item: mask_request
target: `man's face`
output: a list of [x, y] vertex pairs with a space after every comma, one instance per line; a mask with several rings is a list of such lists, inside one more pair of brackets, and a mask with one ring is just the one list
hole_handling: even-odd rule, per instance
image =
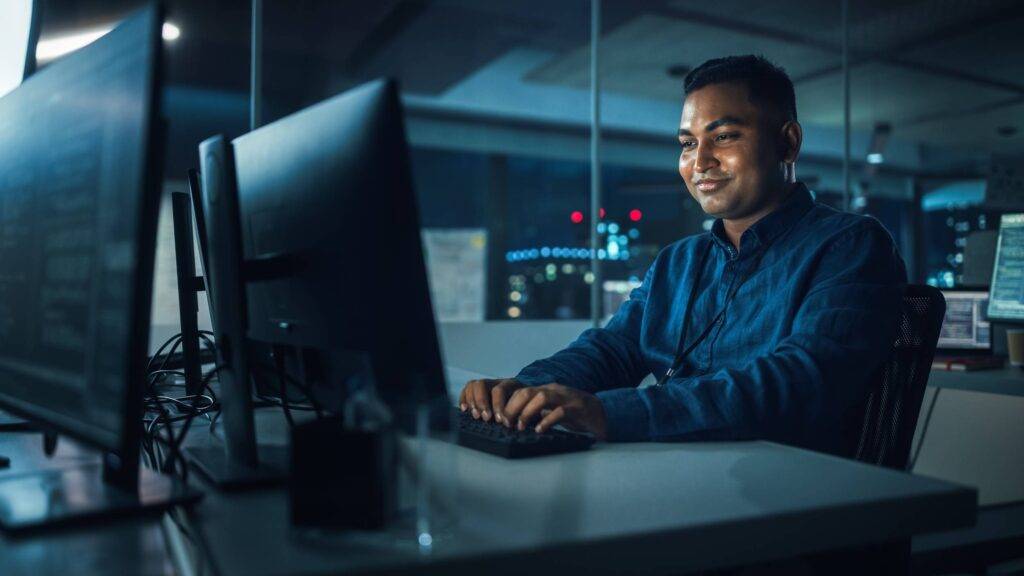
[[679, 161], [679, 171], [690, 193], [708, 215], [729, 220], [736, 220], [755, 215], [776, 200], [782, 186], [779, 170], [778, 145], [761, 111], [749, 100], [747, 85], [740, 83], [723, 83], [705, 86], [689, 94], [684, 103], [679, 132], [679, 139], [682, 149]]

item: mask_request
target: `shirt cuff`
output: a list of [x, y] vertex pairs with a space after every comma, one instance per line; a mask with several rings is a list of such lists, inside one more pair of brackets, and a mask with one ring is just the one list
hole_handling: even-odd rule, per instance
[[526, 367], [517, 374], [514, 379], [526, 386], [538, 386], [559, 381], [548, 374]]
[[635, 441], [645, 441], [650, 439], [649, 426], [650, 414], [638, 388], [619, 388], [611, 390], [599, 392], [595, 395], [601, 402], [604, 409], [607, 429], [607, 440], [612, 441], [622, 442]]

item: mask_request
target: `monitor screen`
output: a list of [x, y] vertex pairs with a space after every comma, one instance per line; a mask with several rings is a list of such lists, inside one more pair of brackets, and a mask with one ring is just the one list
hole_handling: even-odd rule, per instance
[[20, 85], [26, 73], [30, 52], [30, 44], [34, 44], [32, 36], [33, 10], [33, 0], [4, 0], [0, 5], [0, 98]]
[[1017, 320], [1024, 321], [1024, 214], [1004, 214], [1001, 218], [1001, 224], [997, 243], [988, 314], [990, 318], [998, 320]]
[[986, 312], [989, 296], [987, 291], [942, 291], [946, 301], [946, 311], [938, 342], [938, 349], [987, 350], [991, 348], [991, 331]]
[[150, 154], [158, 28], [153, 11], [125, 22], [100, 40], [42, 69], [0, 100], [0, 300], [0, 405], [112, 451], [121, 448], [130, 388], [142, 378], [148, 323], [158, 193]]

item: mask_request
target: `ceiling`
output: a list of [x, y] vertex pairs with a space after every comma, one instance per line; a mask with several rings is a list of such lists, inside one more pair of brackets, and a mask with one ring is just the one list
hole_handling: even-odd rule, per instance
[[[1024, 153], [1024, 4], [1018, 1], [892, 0], [850, 3], [851, 121], [854, 127], [869, 130], [878, 123], [889, 123], [894, 136], [940, 147], [967, 147], [992, 152]], [[682, 80], [667, 73], [673, 67], [691, 68], [710, 58], [730, 54], [761, 53], [786, 69], [795, 82], [799, 116], [804, 123], [826, 126], [843, 126], [842, 34], [840, 4], [794, 0], [777, 0], [767, 3], [733, 0], [701, 1], [675, 0], [636, 4], [603, 34], [601, 49], [601, 84], [606, 90], [664, 100], [679, 100]], [[582, 87], [589, 85], [590, 46], [581, 45], [529, 73], [529, 80], [555, 85]], [[998, 135], [999, 127], [1011, 127], [1017, 132], [1009, 136]]]
[[[271, 117], [282, 115], [367, 77], [397, 75], [408, 93], [441, 97], [513, 51], [525, 49], [548, 56], [521, 73], [520, 82], [552, 90], [589, 87], [589, 0], [264, 0], [266, 96]], [[893, 139], [909, 140], [940, 150], [1024, 154], [1024, 3], [1017, 0], [864, 0], [850, 3], [851, 115], [855, 128], [868, 130], [880, 121], [891, 124]], [[605, 0], [602, 7], [601, 82], [605, 91], [661, 106], [679, 103], [682, 79], [668, 70], [693, 67], [706, 59], [728, 54], [761, 53], [785, 67], [796, 83], [799, 115], [803, 123], [831, 127], [843, 125], [840, 1], [800, 0], [715, 0]], [[250, 0], [169, 0], [168, 17], [182, 28], [182, 39], [167, 47], [167, 83], [185, 89], [248, 94]], [[116, 21], [142, 2], [132, 0], [43, 0], [43, 37]], [[999, 136], [999, 128], [1016, 132]]]

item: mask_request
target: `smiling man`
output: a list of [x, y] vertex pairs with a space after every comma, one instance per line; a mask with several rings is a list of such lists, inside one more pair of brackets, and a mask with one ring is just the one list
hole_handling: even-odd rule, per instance
[[[807, 188], [796, 179], [795, 167], [802, 141], [792, 82], [784, 71], [759, 56], [740, 56], [709, 60], [688, 74], [679, 132], [679, 172], [692, 196], [715, 221], [709, 232], [679, 240], [661, 251], [638, 287], [604, 328], [588, 330], [561, 352], [528, 365], [513, 379], [469, 381], [459, 398], [460, 408], [482, 419], [542, 431], [557, 423], [613, 441], [763, 438], [843, 455], [852, 453], [870, 377], [893, 343], [906, 270], [887, 231], [873, 218], [840, 212], [815, 202]], [[638, 386], [652, 372], [659, 379], [655, 386]]]

